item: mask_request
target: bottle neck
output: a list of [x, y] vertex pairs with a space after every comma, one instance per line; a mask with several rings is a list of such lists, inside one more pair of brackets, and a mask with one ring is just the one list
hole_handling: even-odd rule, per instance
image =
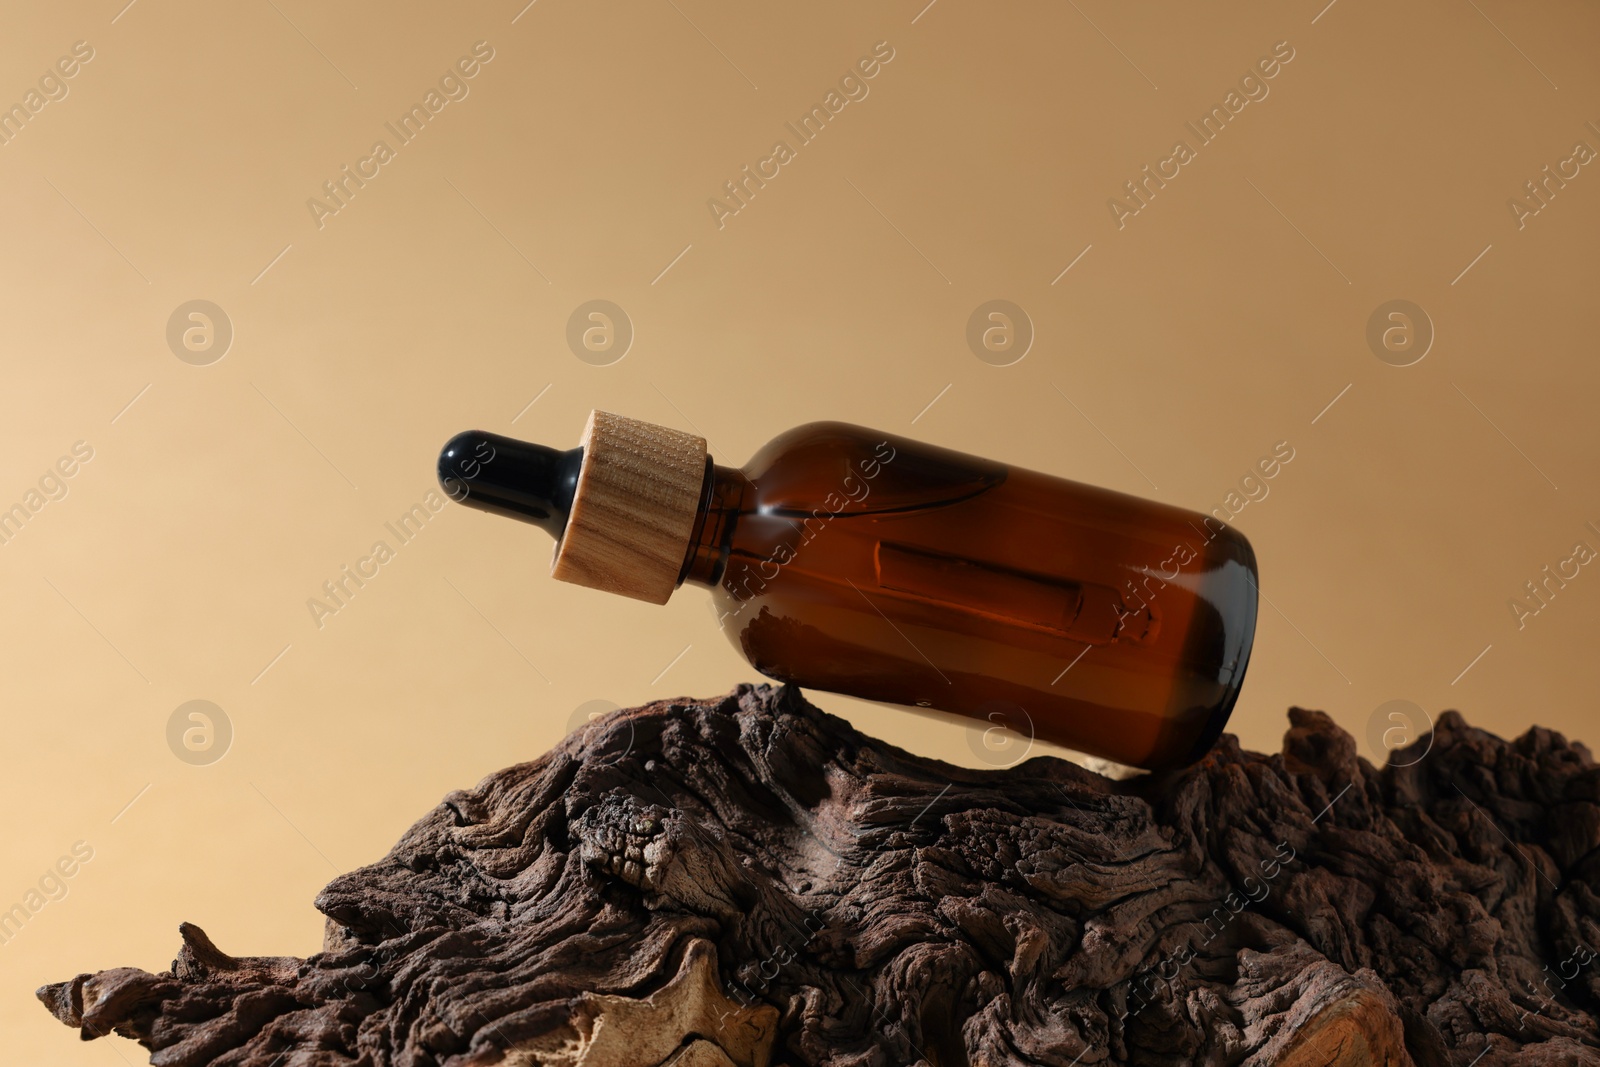
[[708, 461], [707, 477], [699, 513], [679, 577], [679, 585], [686, 581], [714, 588], [720, 581], [727, 565], [735, 524], [753, 488], [743, 471], [738, 468], [717, 465]]

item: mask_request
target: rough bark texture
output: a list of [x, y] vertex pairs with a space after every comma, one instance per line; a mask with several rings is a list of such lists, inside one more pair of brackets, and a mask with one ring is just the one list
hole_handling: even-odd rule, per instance
[[47, 1008], [88, 1038], [114, 1031], [139, 1039], [162, 1065], [555, 1065], [673, 1067], [1153, 1064], [1600, 1064], [1600, 771], [1585, 748], [1540, 728], [1505, 742], [1446, 712], [1414, 765], [1375, 769], [1324, 713], [1294, 709], [1281, 755], [1248, 754], [1226, 735], [1203, 762], [1178, 774], [1114, 781], [1050, 757], [982, 773], [921, 759], [861, 735], [788, 689], [742, 686], [725, 699], [659, 703], [598, 719], [545, 756], [446, 797], [378, 863], [335, 879], [315, 902], [329, 918], [325, 951], [310, 958], [228, 958], [191, 926], [171, 973], [107, 970], [39, 990]]

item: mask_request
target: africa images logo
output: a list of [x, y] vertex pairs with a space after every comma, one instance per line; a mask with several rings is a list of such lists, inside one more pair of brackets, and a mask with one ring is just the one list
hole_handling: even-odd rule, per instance
[[412, 142], [450, 103], [465, 100], [471, 91], [469, 83], [495, 56], [495, 49], [486, 41], [481, 40], [472, 45], [471, 54], [462, 56], [439, 77], [437, 87], [429, 87], [419, 103], [415, 103], [395, 121], [383, 124], [396, 141], [392, 147], [384, 138], [373, 142], [368, 155], [357, 160], [353, 168], [348, 164], [343, 165], [337, 177], [323, 183], [323, 198], [313, 196], [307, 200], [307, 208], [318, 229], [323, 229], [327, 218], [338, 214], [368, 182], [378, 177], [382, 168], [397, 157], [398, 149]]
[[895, 49], [886, 40], [875, 43], [871, 54], [860, 59], [838, 79], [838, 89], [831, 89], [796, 122], [785, 122], [785, 127], [794, 137], [795, 145], [781, 139], [774, 143], [768, 156], [757, 161], [753, 171], [750, 164], [743, 165], [738, 178], [724, 182], [725, 200], [715, 196], [707, 199], [707, 207], [719, 230], [725, 228], [726, 220], [740, 213], [759, 190], [780, 174], [782, 168], [798, 157], [798, 149], [818, 138], [830, 121], [835, 120], [851, 102], [862, 102], [870, 92], [869, 84], [896, 55]]
[[1196, 142], [1193, 147], [1185, 138], [1175, 142], [1169, 156], [1142, 168], [1139, 177], [1125, 182], [1126, 201], [1115, 196], [1108, 198], [1107, 204], [1112, 220], [1121, 231], [1128, 220], [1141, 212], [1158, 191], [1181, 174], [1181, 168], [1198, 158], [1198, 151], [1219, 137], [1228, 124], [1236, 119], [1251, 102], [1263, 102], [1271, 92], [1268, 82], [1295, 58], [1296, 52], [1286, 39], [1274, 44], [1271, 54], [1260, 58], [1239, 78], [1237, 90], [1230, 89], [1223, 98], [1196, 122], [1186, 122], [1186, 129], [1192, 133]]

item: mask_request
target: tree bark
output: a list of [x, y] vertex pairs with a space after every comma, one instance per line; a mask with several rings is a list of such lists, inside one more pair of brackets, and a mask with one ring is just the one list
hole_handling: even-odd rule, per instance
[[1506, 742], [1444, 712], [1412, 765], [1375, 769], [1324, 713], [1293, 708], [1282, 754], [1247, 753], [1227, 734], [1201, 763], [1180, 772], [1115, 781], [1056, 758], [1037, 757], [1005, 770], [971, 771], [917, 757], [862, 735], [789, 689], [761, 685], [706, 702], [670, 701], [618, 712], [580, 729], [548, 754], [449, 795], [377, 863], [334, 879], [315, 901], [328, 920], [324, 951], [311, 957], [227, 957], [192, 925], [170, 973], [106, 970], [40, 989], [45, 1006], [88, 1039], [114, 1031], [141, 1041], [163, 1067], [485, 1067], [496, 1064], [554, 1067], [852, 1067], [1142, 1064], [1275, 1065], [1600, 1064], [1600, 770], [1584, 747], [1538, 727]]

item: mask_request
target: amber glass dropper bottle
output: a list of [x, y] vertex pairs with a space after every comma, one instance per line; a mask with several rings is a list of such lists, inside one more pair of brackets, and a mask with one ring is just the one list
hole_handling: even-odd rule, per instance
[[551, 572], [555, 578], [660, 604], [684, 581], [711, 589], [722, 629], [759, 672], [795, 685], [967, 716], [1132, 766], [1166, 770], [1198, 760], [1218, 737], [1238, 696], [1252, 643], [1257, 607], [1255, 556], [1242, 534], [1208, 516], [839, 422], [812, 423], [781, 433], [741, 468], [714, 464], [701, 437], [596, 410], [578, 446], [566, 452], [475, 430], [452, 437], [438, 459], [440, 485], [458, 502], [539, 525], [556, 538]]

